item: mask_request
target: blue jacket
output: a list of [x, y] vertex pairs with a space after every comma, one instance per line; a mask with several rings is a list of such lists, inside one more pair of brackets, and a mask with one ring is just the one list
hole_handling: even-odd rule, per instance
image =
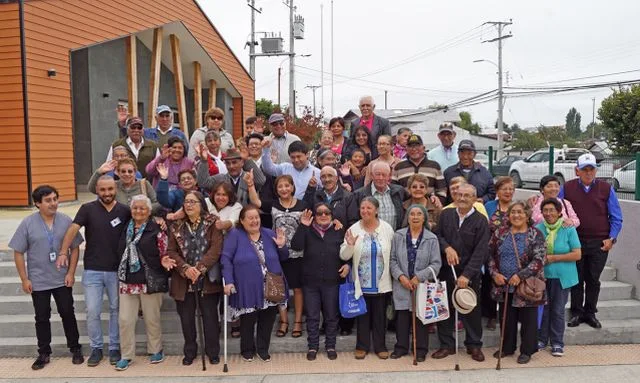
[[[170, 136], [175, 136], [181, 138], [184, 144], [184, 154], [188, 153], [189, 147], [189, 141], [184, 133], [180, 129], [174, 128], [167, 134]], [[153, 128], [144, 128], [144, 138], [147, 139], [152, 140], [157, 143], [159, 142], [160, 135], [159, 135], [157, 126]], [[158, 148], [161, 149], [161, 145], [158, 144]]]
[[[264, 280], [256, 250], [244, 229], [231, 229], [225, 238], [221, 256], [222, 274], [226, 284], [234, 284], [237, 292], [230, 296], [229, 303], [232, 307], [239, 309], [257, 307], [262, 308], [264, 300]], [[272, 230], [260, 227], [261, 237], [264, 244], [265, 261], [268, 271], [277, 274], [284, 275], [279, 261], [288, 260], [289, 252], [287, 245], [279, 249], [273, 240], [276, 235]], [[288, 299], [288, 286], [285, 286], [286, 299]]]
[[180, 209], [183, 205], [185, 195], [184, 190], [180, 189], [169, 190], [169, 184], [167, 180], [160, 179], [156, 188], [156, 197], [158, 202], [163, 206], [173, 212], [175, 212]]

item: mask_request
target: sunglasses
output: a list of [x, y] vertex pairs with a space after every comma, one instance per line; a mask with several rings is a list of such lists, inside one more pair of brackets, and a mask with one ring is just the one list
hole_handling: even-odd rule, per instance
[[127, 170], [119, 170], [119, 173], [122, 174], [134, 174], [135, 172], [135, 170], [129, 169]]
[[213, 120], [217, 120], [222, 121], [224, 118], [220, 116], [210, 116], [209, 118]]
[[316, 216], [331, 216], [331, 212], [326, 210], [318, 210], [320, 211], [316, 211]]
[[143, 128], [143, 126], [139, 125], [130, 125], [129, 128], [133, 130], [142, 130]]

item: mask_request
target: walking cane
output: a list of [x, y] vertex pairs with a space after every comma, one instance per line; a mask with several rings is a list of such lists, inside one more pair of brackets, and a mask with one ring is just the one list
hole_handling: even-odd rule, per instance
[[[459, 355], [458, 351], [459, 345], [458, 336], [458, 332], [457, 325], [458, 327], [459, 316], [458, 312], [454, 307], [455, 315], [455, 322], [454, 326], [455, 338], [455, 370], [458, 371], [460, 370], [459, 361]], [[457, 282], [457, 276], [455, 270], [454, 265], [450, 265], [453, 273], [454, 279], [454, 286]], [[451, 299], [455, 299], [452, 294]]]
[[416, 366], [417, 364], [417, 358], [416, 354], [417, 352], [417, 346], [416, 341], [417, 337], [416, 332], [416, 299], [415, 288], [411, 291], [412, 303], [412, 321], [413, 349], [413, 365]]
[[[228, 372], [227, 355], [227, 328], [228, 322], [227, 324], [228, 314], [227, 310], [228, 302], [228, 297], [223, 291], [223, 316], [224, 314], [223, 322], [224, 320], [223, 329], [224, 334], [223, 337], [223, 360], [224, 358], [223, 372], [226, 373]], [[223, 287], [225, 286], [225, 282], [223, 277], [222, 282]]]
[[199, 333], [199, 336], [201, 348], [202, 370], [206, 372], [205, 351], [205, 342], [203, 330], [203, 319], [200, 298], [200, 291], [198, 291], [198, 283], [192, 285], [194, 288], [195, 299], [196, 309], [196, 314], [199, 315], [199, 320], [197, 320], [197, 329]]
[[503, 345], [505, 333], [506, 318], [507, 312], [507, 305], [508, 295], [509, 289], [507, 284], [505, 287], [505, 293], [503, 311], [501, 327], [501, 332], [499, 348], [498, 355], [498, 359], [496, 367], [496, 371], [501, 369], [501, 361]]

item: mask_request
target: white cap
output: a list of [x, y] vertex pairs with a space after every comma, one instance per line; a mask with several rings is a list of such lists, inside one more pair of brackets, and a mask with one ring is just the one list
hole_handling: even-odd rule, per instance
[[580, 155], [577, 161], [577, 165], [578, 169], [582, 170], [583, 168], [587, 166], [591, 166], [595, 168], [597, 167], [596, 159], [594, 155], [590, 153], [587, 153]]

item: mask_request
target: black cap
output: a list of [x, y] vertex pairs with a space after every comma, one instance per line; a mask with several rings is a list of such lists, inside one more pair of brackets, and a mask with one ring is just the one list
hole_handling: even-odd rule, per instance
[[407, 142], [407, 146], [414, 145], [423, 145], [423, 142], [422, 137], [416, 134], [412, 134], [409, 138]]
[[470, 140], [461, 140], [459, 144], [458, 145], [458, 151], [468, 150], [476, 152], [475, 144]]

